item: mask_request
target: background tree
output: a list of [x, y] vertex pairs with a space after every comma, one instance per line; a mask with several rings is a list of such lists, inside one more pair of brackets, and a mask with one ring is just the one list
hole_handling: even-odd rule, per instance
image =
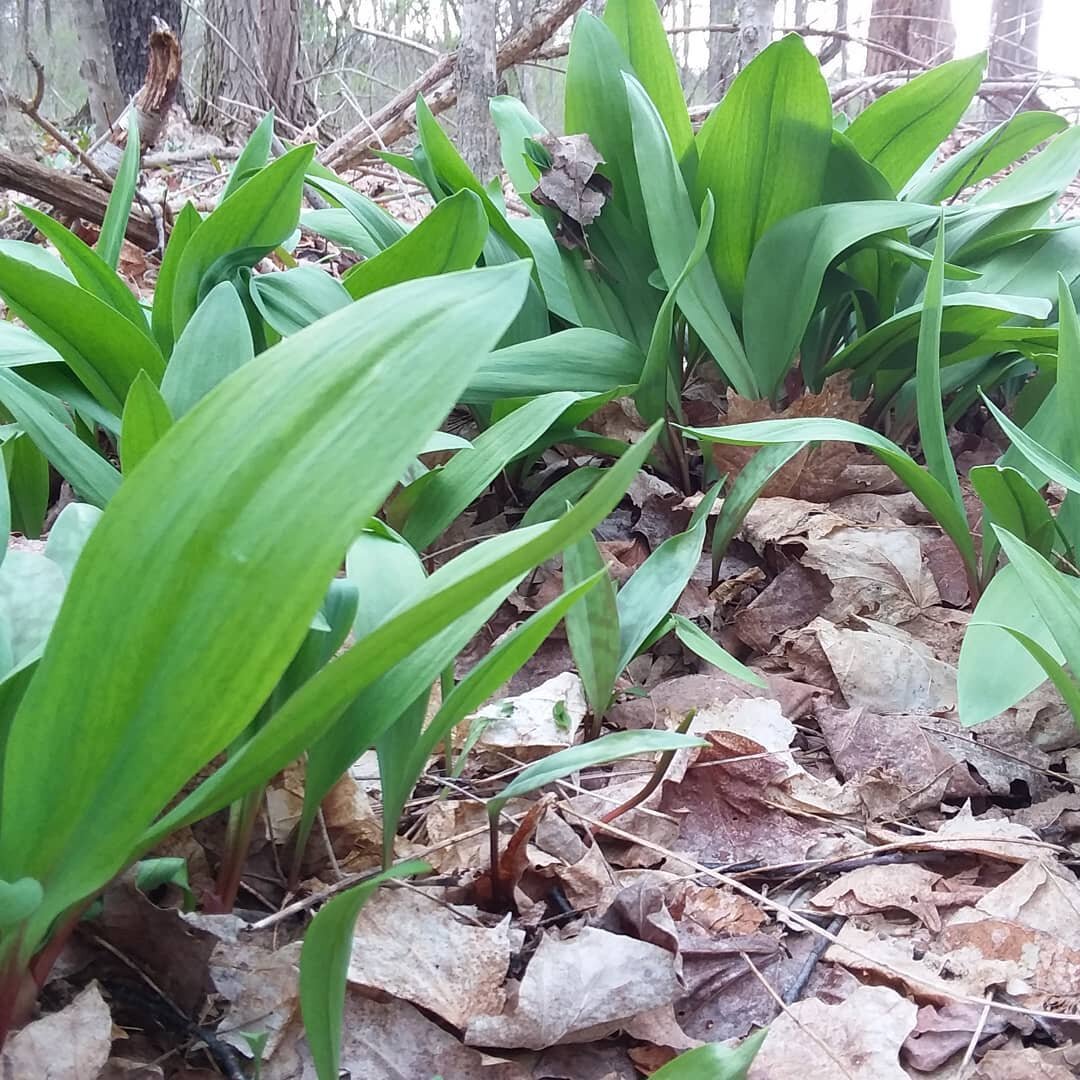
[[1043, 0], [994, 0], [991, 22], [989, 77], [1006, 79], [1029, 73], [1038, 67], [1039, 36], [1043, 5]]
[[130, 100], [143, 83], [147, 65], [147, 44], [154, 15], [165, 21], [179, 38], [181, 31], [181, 0], [104, 0], [104, 7], [119, 87], [124, 98]]
[[206, 0], [203, 11], [204, 33], [204, 54], [194, 120], [208, 127], [226, 131], [239, 124], [249, 126], [254, 117], [270, 108], [291, 125], [301, 125], [305, 118], [303, 85], [299, 71], [300, 53], [300, 0]]
[[81, 57], [79, 70], [87, 85], [89, 109], [94, 126], [99, 133], [106, 130], [118, 119], [126, 104], [126, 99], [121, 92], [118, 81], [103, 0], [76, 0], [74, 8], [75, 24]]
[[461, 8], [461, 25], [460, 48], [457, 70], [458, 101], [457, 106], [458, 145], [464, 158], [483, 182], [493, 176], [498, 162], [498, 139], [489, 113], [489, 99], [497, 93], [496, 48], [496, 12], [494, 0], [463, 0]]
[[869, 49], [865, 72], [872, 75], [902, 69], [906, 65], [894, 53], [900, 53], [922, 64], [940, 63], [952, 57], [956, 37], [951, 12], [951, 0], [873, 0], [867, 36], [870, 41], [888, 46], [893, 52]]

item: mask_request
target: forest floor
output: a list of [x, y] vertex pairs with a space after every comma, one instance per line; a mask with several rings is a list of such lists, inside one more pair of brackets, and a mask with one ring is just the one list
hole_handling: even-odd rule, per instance
[[[668, 639], [631, 663], [607, 728], [677, 727], [688, 714], [707, 748], [679, 752], [652, 796], [608, 825], [599, 820], [646, 785], [652, 764], [625, 760], [555, 784], [544, 797], [509, 803], [503, 821], [514, 885], [512, 911], [488, 910], [480, 886], [488, 857], [483, 798], [525, 764], [573, 743], [587, 715], [583, 693], [561, 628], [466, 729], [472, 746], [463, 774], [451, 779], [437, 757], [412, 799], [395, 851], [431, 862], [434, 876], [381, 889], [359, 916], [349, 971], [342, 1062], [352, 1080], [633, 1080], [701, 1042], [738, 1039], [769, 1025], [750, 1080], [1066, 1080], [1080, 1068], [1080, 881], [1080, 732], [1056, 694], [1046, 686], [987, 724], [963, 729], [957, 718], [957, 659], [971, 607], [961, 563], [946, 536], [874, 457], [836, 445], [793, 458], [751, 511], [713, 586], [707, 555], [676, 607], [767, 680], [763, 691], [715, 671]], [[332, 792], [300, 891], [286, 894], [282, 869], [300, 806], [300, 773], [282, 775], [271, 788], [235, 914], [199, 915], [174, 884], [144, 895], [128, 877], [111, 886], [94, 918], [83, 922], [42, 993], [41, 1016], [12, 1038], [0, 1059], [0, 1076], [62, 1080], [199, 1080], [250, 1075], [253, 1046], [260, 1044], [262, 1080], [315, 1080], [298, 1008], [298, 957], [304, 930], [321, 899], [378, 866], [381, 840], [377, 767], [368, 754]], [[643, 473], [596, 534], [616, 580], [623, 583], [661, 542], [685, 528], [696, 500]], [[501, 636], [563, 589], [557, 562], [528, 577], [462, 658], [462, 673]], [[193, 896], [210, 891], [225, 835], [221, 817], [180, 833], [159, 854], [186, 857]], [[491, 496], [464, 514], [440, 542], [443, 555], [517, 524], [522, 507]], [[688, 408], [696, 425], [757, 417], [755, 407], [700, 384]], [[1001, 455], [994, 428], [969, 423], [952, 441], [961, 474]], [[147, 179], [211, 202], [220, 171], [210, 164]], [[420, 204], [377, 169], [362, 186], [409, 217]], [[152, 292], [155, 262], [126, 244], [122, 267], [137, 292]], [[600, 415], [598, 430], [626, 439], [636, 419], [614, 403]], [[853, 420], [851, 396], [830, 388], [815, 407]], [[592, 460], [549, 451], [542, 465], [553, 477]], [[720, 447], [719, 472], [737, 473], [746, 451]], [[305, 235], [297, 259], [341, 256]]]

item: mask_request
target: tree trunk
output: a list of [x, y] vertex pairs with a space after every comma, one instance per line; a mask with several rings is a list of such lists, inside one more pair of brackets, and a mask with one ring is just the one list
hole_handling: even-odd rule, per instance
[[303, 86], [299, 78], [299, 0], [207, 0], [204, 9], [205, 31], [204, 59], [200, 80], [200, 100], [193, 119], [200, 124], [230, 134], [234, 128], [248, 128], [266, 111], [273, 108], [278, 116], [295, 125], [303, 124]]
[[1027, 74], [1038, 67], [1039, 32], [1044, 0], [994, 0], [991, 24], [989, 78], [1009, 79], [1021, 74]]
[[181, 0], [104, 0], [104, 7], [120, 89], [125, 99], [130, 100], [142, 85], [147, 69], [149, 37], [152, 29], [152, 18], [156, 16], [166, 22], [179, 39], [181, 28]]
[[737, 34], [738, 68], [743, 68], [770, 43], [773, 32], [776, 0], [738, 0], [737, 9], [739, 29]]
[[914, 66], [940, 63], [952, 57], [955, 43], [955, 31], [951, 15], [951, 0], [874, 0], [867, 35], [869, 41], [887, 47], [883, 49], [868, 48], [866, 73], [871, 75], [900, 70]]
[[[734, 34], [712, 31], [708, 38], [708, 56], [706, 101], [714, 101], [720, 98], [734, 72], [738, 44]], [[709, 9], [709, 24], [724, 25], [732, 23], [736, 20], [735, 0], [710, 0]]]
[[496, 94], [497, 79], [496, 56], [496, 13], [494, 0], [463, 0], [461, 10], [461, 36], [456, 78], [458, 87], [457, 119], [459, 148], [463, 157], [483, 183], [495, 174], [498, 158], [498, 144], [495, 129], [490, 116], [489, 101]]
[[81, 54], [80, 73], [87, 83], [90, 113], [96, 130], [100, 133], [109, 129], [119, 117], [127, 103], [119, 87], [104, 8], [101, 0], [79, 0], [74, 6], [74, 16]]

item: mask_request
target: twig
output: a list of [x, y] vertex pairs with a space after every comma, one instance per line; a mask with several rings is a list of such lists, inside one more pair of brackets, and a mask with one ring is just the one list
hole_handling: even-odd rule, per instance
[[371, 27], [363, 27], [353, 24], [352, 28], [356, 33], [370, 36], [393, 42], [425, 53], [429, 55], [437, 57], [441, 55], [438, 50], [424, 43], [389, 32]]
[[[799, 1000], [804, 992], [811, 976], [821, 958], [830, 945], [829, 939], [822, 937], [816, 941], [810, 953], [806, 958], [796, 977], [782, 996], [784, 1003], [790, 1005]], [[831, 920], [827, 927], [828, 932], [834, 935], [838, 934], [846, 920], [846, 916], [838, 915]]]

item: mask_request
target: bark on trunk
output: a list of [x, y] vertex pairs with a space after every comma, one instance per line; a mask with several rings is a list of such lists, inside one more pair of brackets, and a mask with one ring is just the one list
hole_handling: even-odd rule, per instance
[[873, 75], [902, 69], [906, 62], [898, 54], [917, 65], [938, 64], [953, 57], [955, 41], [955, 31], [951, 15], [951, 0], [874, 0], [868, 30], [868, 40], [888, 47], [888, 51], [868, 48], [866, 73]]
[[102, 0], [79, 0], [74, 9], [75, 20], [81, 55], [80, 72], [87, 85], [91, 117], [98, 133], [108, 130], [121, 114], [126, 103], [119, 87], [104, 8]]
[[483, 183], [495, 174], [498, 158], [497, 136], [489, 113], [489, 102], [496, 92], [497, 80], [496, 53], [495, 4], [490, 0], [463, 0], [461, 11], [461, 35], [456, 78], [458, 90], [457, 117], [459, 147], [463, 157]]
[[125, 99], [130, 100], [142, 86], [148, 63], [148, 41], [153, 28], [152, 20], [156, 16], [165, 22], [179, 38], [181, 27], [181, 0], [104, 0], [104, 6], [120, 89]]
[[[737, 50], [737, 42], [735, 36], [729, 33], [711, 32], [708, 39], [708, 56], [706, 100], [714, 101], [720, 98], [734, 73]], [[710, 0], [709, 9], [709, 24], [722, 25], [734, 23], [736, 18], [735, 0]]]
[[204, 61], [200, 81], [200, 100], [193, 119], [201, 124], [227, 133], [234, 127], [249, 127], [270, 107], [281, 117], [293, 124], [302, 124], [304, 117], [303, 85], [299, 80], [299, 0], [207, 0], [204, 11], [205, 23]]
[[740, 69], [744, 67], [771, 42], [774, 23], [776, 0], [738, 0], [738, 23], [740, 28], [737, 35], [738, 47], [738, 65]]
[[1044, 0], [994, 0], [991, 25], [989, 77], [1005, 79], [1028, 73], [1038, 67], [1039, 32]]

